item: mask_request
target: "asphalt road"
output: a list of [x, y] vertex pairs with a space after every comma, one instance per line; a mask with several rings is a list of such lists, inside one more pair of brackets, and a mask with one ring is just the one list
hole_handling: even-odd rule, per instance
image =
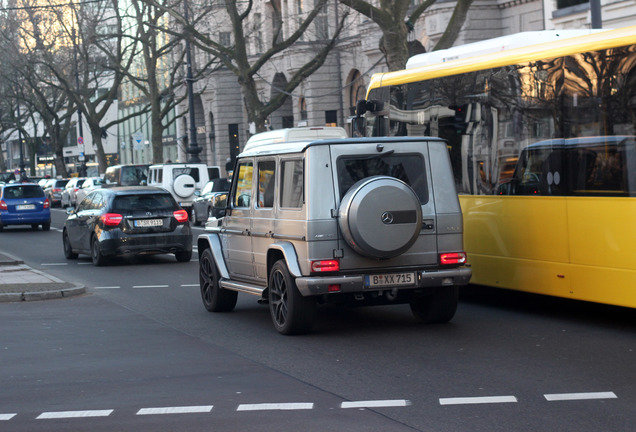
[[413, 319], [407, 306], [365, 308], [321, 307], [313, 334], [285, 338], [274, 331], [266, 306], [256, 304], [256, 298], [241, 294], [235, 312], [215, 315], [204, 310], [199, 297], [196, 253], [191, 263], [179, 263], [170, 255], [118, 261], [96, 269], [85, 256], [68, 262], [63, 255], [60, 228], [66, 215], [55, 208], [51, 232], [11, 229], [0, 232], [0, 249], [23, 259], [26, 264], [60, 278], [86, 285], [88, 293], [82, 297], [40, 302], [0, 304], [0, 363], [0, 430], [49, 431], [83, 430], [162, 431], [272, 431], [631, 431], [636, 420], [636, 311], [469, 286], [463, 290], [458, 314], [449, 325], [422, 326]]

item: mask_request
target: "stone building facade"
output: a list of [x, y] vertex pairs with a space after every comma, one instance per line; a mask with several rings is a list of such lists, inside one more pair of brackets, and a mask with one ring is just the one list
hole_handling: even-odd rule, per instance
[[[356, 100], [363, 98], [371, 74], [388, 70], [383, 56], [378, 47], [381, 34], [376, 24], [364, 16], [352, 12], [335, 48], [328, 57], [323, 66], [293, 91], [283, 106], [269, 118], [269, 126], [273, 129], [296, 126], [321, 126], [328, 125], [348, 127]], [[220, 165], [223, 169], [227, 160], [235, 158], [254, 131], [248, 122], [236, 76], [227, 70], [221, 69], [195, 83], [196, 101], [197, 142], [201, 149], [200, 158], [209, 165]], [[524, 31], [570, 28], [590, 28], [590, 5], [586, 3], [559, 9], [556, 0], [474, 0], [455, 46]], [[276, 93], [296, 69], [315, 55], [317, 49], [310, 39], [325, 32], [332, 32], [339, 16], [346, 10], [335, 1], [328, 3], [328, 10], [317, 17], [316, 21], [302, 41], [297, 42], [292, 50], [276, 57], [260, 72], [259, 93], [262, 101]], [[445, 30], [456, 2], [441, 0], [434, 4], [418, 21], [412, 34], [430, 52]], [[602, 1], [603, 27], [619, 27], [636, 23], [636, 0], [618, 1]], [[271, 14], [271, 2], [256, 1], [253, 16], [263, 22], [252, 24], [256, 34], [264, 40], [268, 40], [272, 27], [266, 25]], [[284, 22], [293, 22], [299, 2], [283, 0], [280, 4]], [[256, 53], [262, 48], [257, 38], [251, 38], [249, 49]], [[189, 130], [185, 116], [178, 126], [180, 135]], [[187, 154], [180, 148], [179, 160], [187, 160]], [[229, 28], [215, 28], [217, 32], [230, 32]], [[293, 28], [284, 26], [283, 31], [289, 33]]]

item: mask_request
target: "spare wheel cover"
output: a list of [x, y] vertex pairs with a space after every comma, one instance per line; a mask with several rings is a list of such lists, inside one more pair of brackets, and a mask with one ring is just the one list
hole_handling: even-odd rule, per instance
[[420, 233], [422, 224], [422, 213], [420, 200], [411, 187], [399, 179], [387, 176], [374, 176], [359, 181], [351, 187], [344, 196], [339, 209], [339, 226], [348, 245], [360, 254], [369, 257], [382, 259], [398, 256], [410, 248], [417, 239]]
[[192, 176], [186, 174], [183, 174], [174, 179], [173, 185], [173, 189], [176, 195], [182, 198], [187, 198], [193, 195], [195, 191], [196, 187], [196, 183]]

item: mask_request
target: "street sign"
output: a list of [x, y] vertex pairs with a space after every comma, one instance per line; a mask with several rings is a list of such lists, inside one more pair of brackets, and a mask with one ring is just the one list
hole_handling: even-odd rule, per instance
[[84, 143], [83, 137], [81, 135], [80, 138], [79, 136], [77, 140], [78, 144], [79, 145], [83, 145]]

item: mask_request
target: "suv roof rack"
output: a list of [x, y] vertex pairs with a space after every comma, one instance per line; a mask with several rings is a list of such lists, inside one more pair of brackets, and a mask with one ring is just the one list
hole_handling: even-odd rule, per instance
[[341, 127], [301, 127], [299, 128], [293, 128], [279, 129], [256, 134], [248, 140], [243, 150], [245, 152], [250, 150], [254, 150], [258, 147], [289, 142], [308, 141], [323, 139], [331, 139], [348, 138], [346, 130]]

